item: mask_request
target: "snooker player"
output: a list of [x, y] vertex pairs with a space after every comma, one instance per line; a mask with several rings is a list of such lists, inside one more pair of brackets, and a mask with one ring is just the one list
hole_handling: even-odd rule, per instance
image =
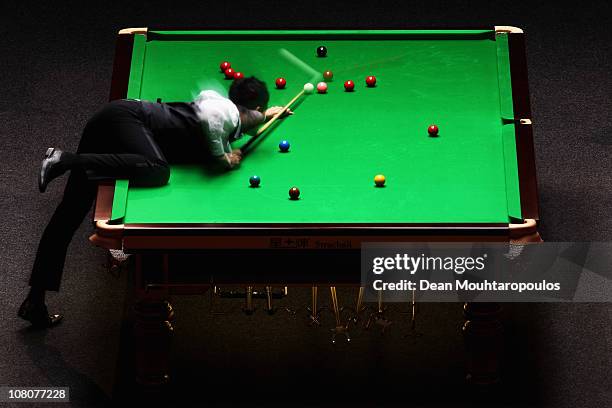
[[[44, 192], [49, 182], [65, 173], [70, 172], [62, 200], [55, 211], [40, 240], [29, 283], [32, 288], [17, 314], [37, 327], [46, 328], [62, 321], [63, 315], [48, 313], [45, 303], [45, 294], [47, 290], [58, 291], [68, 246], [75, 232], [93, 204], [97, 189], [97, 181], [107, 179], [128, 179], [131, 186], [161, 186], [168, 182], [170, 175], [169, 163], [198, 162], [223, 170], [230, 170], [239, 165], [242, 159], [242, 152], [229, 144], [245, 133], [252, 133], [268, 119], [282, 111], [282, 107], [268, 107], [269, 93], [264, 83], [254, 77], [235, 80], [229, 90], [229, 99], [212, 90], [202, 91], [193, 102], [157, 103], [126, 99], [112, 101], [91, 118], [85, 126], [76, 154], [53, 148], [47, 150], [39, 175], [39, 190]], [[288, 109], [281, 116], [293, 114]]]

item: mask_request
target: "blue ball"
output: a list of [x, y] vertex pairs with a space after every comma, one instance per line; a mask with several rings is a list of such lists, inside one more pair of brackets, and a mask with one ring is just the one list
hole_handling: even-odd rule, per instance
[[253, 176], [251, 176], [249, 180], [251, 187], [257, 187], [260, 185], [260, 181], [261, 181], [259, 176], [255, 175]]
[[290, 143], [288, 141], [284, 140], [279, 143], [279, 148], [281, 152], [286, 152], [288, 151], [290, 147]]

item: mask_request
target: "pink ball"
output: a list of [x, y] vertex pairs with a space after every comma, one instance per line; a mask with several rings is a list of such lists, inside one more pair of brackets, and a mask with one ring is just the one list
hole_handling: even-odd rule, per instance
[[319, 82], [317, 85], [317, 89], [318, 93], [326, 93], [327, 89], [328, 89], [328, 85], [324, 82]]

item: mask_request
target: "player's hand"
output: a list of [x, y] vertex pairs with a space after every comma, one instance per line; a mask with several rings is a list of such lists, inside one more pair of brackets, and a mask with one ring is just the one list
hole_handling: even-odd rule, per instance
[[242, 149], [234, 149], [232, 152], [232, 154], [239, 156], [241, 159], [243, 155], [243, 152], [240, 150]]
[[[279, 106], [269, 107], [265, 112], [265, 114], [266, 118], [270, 119], [277, 114], [283, 110], [283, 107]], [[286, 109], [280, 117], [281, 118], [283, 118], [293, 114], [293, 113], [290, 109]]]
[[235, 167], [239, 165], [242, 159], [242, 156], [233, 152], [229, 154], [228, 155], [228, 156], [230, 163], [232, 167]]

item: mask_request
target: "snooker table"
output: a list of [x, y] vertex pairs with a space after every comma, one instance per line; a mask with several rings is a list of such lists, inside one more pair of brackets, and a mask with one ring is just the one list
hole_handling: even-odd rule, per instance
[[[135, 303], [136, 377], [141, 384], [164, 384], [168, 379], [168, 352], [174, 312], [169, 302], [170, 295], [202, 291], [221, 284], [281, 286], [294, 285], [360, 285], [359, 250], [362, 242], [451, 241], [508, 241], [537, 242], [538, 202], [524, 35], [519, 28], [503, 26], [468, 29], [351, 30], [172, 30], [139, 28], [120, 30], [117, 41], [110, 99], [129, 98], [163, 102], [192, 100], [202, 88], [225, 93], [231, 84], [218, 67], [226, 59], [238, 71], [255, 76], [269, 84], [270, 106], [287, 104], [309, 82], [323, 81], [322, 72], [330, 69], [334, 74], [325, 94], [301, 95], [291, 107], [295, 115], [277, 121], [251, 143], [240, 168], [224, 173], [212, 172], [200, 163], [175, 163], [167, 186], [151, 188], [132, 188], [126, 179], [103, 182], [99, 187], [94, 215], [95, 231], [90, 240], [97, 245], [134, 254]], [[497, 359], [501, 328], [498, 320], [499, 304], [465, 304], [465, 335], [468, 349], [467, 378], [482, 385], [499, 379]], [[298, 200], [289, 200], [288, 189], [295, 185], [302, 191]], [[288, 153], [279, 153], [278, 142], [285, 139], [292, 144]], [[259, 188], [249, 187], [249, 176], [257, 174], [262, 178]], [[385, 187], [375, 187], [373, 180], [376, 174], [386, 175]], [[375, 87], [367, 87], [364, 79], [371, 74], [378, 78]], [[342, 85], [348, 79], [355, 81], [355, 90], [347, 93]], [[318, 57], [315, 49], [322, 44], [329, 49], [326, 57]], [[274, 88], [277, 76], [288, 80], [285, 89]], [[426, 132], [431, 123], [440, 127], [435, 138]], [[237, 271], [220, 267], [229, 256]], [[238, 148], [250, 139], [246, 136], [233, 144]]]

